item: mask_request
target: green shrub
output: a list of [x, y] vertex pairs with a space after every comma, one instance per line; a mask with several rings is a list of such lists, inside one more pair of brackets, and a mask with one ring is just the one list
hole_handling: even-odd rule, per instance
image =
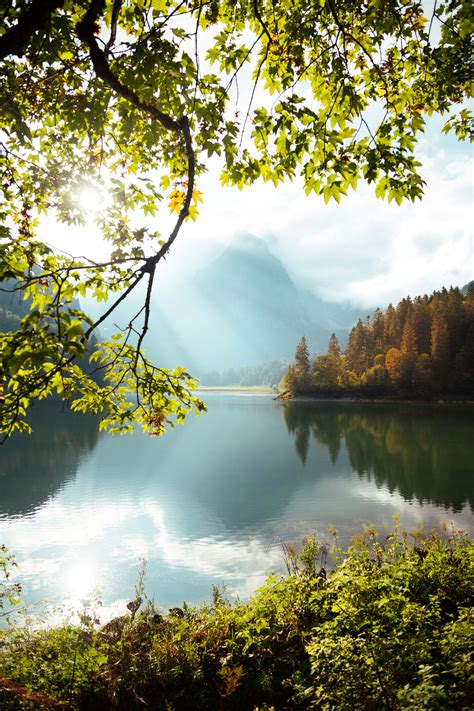
[[[248, 602], [230, 603], [215, 587], [212, 603], [163, 615], [150, 602], [139, 611], [100, 628], [85, 615], [80, 624], [36, 631], [27, 625], [3, 631], [0, 650], [0, 682], [20, 685], [23, 696], [10, 691], [3, 694], [15, 708], [51, 708], [62, 700], [75, 709], [155, 709], [182, 710], [311, 708], [328, 709], [468, 709], [474, 697], [472, 655], [474, 645], [472, 610], [474, 575], [472, 542], [460, 533], [407, 533], [396, 526], [387, 537], [366, 526], [346, 552], [332, 548], [333, 573], [326, 577], [327, 550], [310, 537], [299, 553], [290, 545], [285, 546], [289, 575], [283, 578], [272, 575]], [[44, 694], [43, 702], [30, 694]]]

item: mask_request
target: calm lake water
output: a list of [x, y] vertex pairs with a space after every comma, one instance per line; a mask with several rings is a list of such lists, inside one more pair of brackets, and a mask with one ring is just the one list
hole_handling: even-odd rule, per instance
[[460, 406], [387, 405], [344, 403], [303, 403], [282, 405], [268, 396], [213, 392], [205, 394], [209, 412], [198, 418], [190, 417], [185, 425], [157, 440], [138, 433], [131, 437], [113, 437], [98, 433], [95, 418], [56, 413], [51, 407], [34, 412], [34, 436], [19, 438], [0, 448], [0, 541], [16, 554], [26, 601], [59, 599], [75, 604], [98, 593], [105, 605], [132, 599], [141, 559], [147, 560], [146, 589], [159, 605], [167, 606], [210, 599], [211, 583], [226, 584], [230, 593], [248, 597], [271, 570], [283, 570], [279, 539], [298, 541], [311, 531], [329, 541], [328, 524], [335, 524], [344, 542], [367, 520], [380, 527], [391, 524], [395, 513], [408, 528], [423, 522], [428, 528], [452, 521], [455, 527], [474, 533], [474, 409]]

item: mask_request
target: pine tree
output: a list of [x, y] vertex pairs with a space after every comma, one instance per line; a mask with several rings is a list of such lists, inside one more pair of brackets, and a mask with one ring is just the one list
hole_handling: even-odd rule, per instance
[[349, 370], [354, 370], [359, 376], [368, 366], [367, 339], [367, 332], [364, 323], [359, 319], [358, 323], [352, 328], [349, 338], [347, 349], [346, 348], [347, 363]]
[[401, 353], [399, 349], [395, 348], [390, 348], [386, 355], [385, 366], [391, 380], [395, 383], [399, 380], [400, 376], [400, 367]]
[[448, 383], [450, 366], [450, 350], [449, 333], [446, 319], [440, 306], [433, 316], [431, 336], [431, 350], [434, 380], [433, 385], [434, 389], [443, 392], [446, 388]]
[[310, 388], [311, 374], [311, 369], [309, 351], [305, 336], [303, 336], [297, 346], [295, 353], [295, 368], [298, 391], [301, 392], [305, 392]]
[[440, 308], [438, 309], [434, 315], [432, 323], [431, 336], [431, 354], [434, 362], [440, 364], [442, 363], [447, 364], [449, 360], [450, 351], [449, 342], [449, 333], [446, 319]]
[[279, 389], [283, 391], [283, 394], [286, 394], [290, 396], [294, 396], [298, 391], [298, 381], [296, 372], [296, 368], [294, 365], [290, 365], [287, 370], [281, 381]]
[[376, 356], [384, 352], [384, 338], [385, 322], [385, 318], [380, 308], [377, 308], [371, 321], [372, 337], [374, 356]]
[[426, 295], [423, 297], [418, 297], [414, 300], [411, 320], [414, 331], [416, 342], [416, 349], [419, 354], [424, 353], [429, 354], [431, 349], [431, 323], [432, 317], [428, 298]]
[[413, 383], [413, 379], [415, 374], [416, 360], [416, 355], [417, 355], [415, 334], [410, 316], [405, 322], [402, 336], [400, 364], [400, 381], [405, 386], [409, 386]]
[[337, 358], [340, 358], [342, 354], [341, 348], [338, 339], [333, 332], [329, 340], [327, 352], [328, 355], [332, 355]]
[[387, 350], [390, 348], [399, 348], [401, 343], [401, 333], [402, 333], [397, 312], [393, 306], [390, 303], [385, 314], [384, 334], [385, 346]]

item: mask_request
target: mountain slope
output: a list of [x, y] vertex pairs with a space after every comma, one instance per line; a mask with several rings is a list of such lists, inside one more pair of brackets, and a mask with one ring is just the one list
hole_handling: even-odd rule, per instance
[[[262, 240], [247, 235], [234, 240], [214, 261], [198, 272], [190, 283], [171, 302], [169, 296], [162, 296], [149, 345], [161, 361], [171, 365], [180, 362], [194, 372], [200, 373], [258, 364], [267, 361], [292, 358], [295, 346], [304, 333], [312, 350], [324, 351], [333, 330], [344, 340], [350, 327], [361, 313], [340, 305], [324, 303], [311, 294], [298, 289], [279, 260], [271, 252]], [[157, 342], [160, 334], [166, 334], [161, 343]]]

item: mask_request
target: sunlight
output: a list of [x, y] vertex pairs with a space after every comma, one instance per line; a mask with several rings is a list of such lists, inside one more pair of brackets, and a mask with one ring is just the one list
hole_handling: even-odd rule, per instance
[[97, 566], [94, 560], [85, 560], [79, 561], [66, 570], [64, 577], [64, 591], [67, 597], [71, 600], [80, 600], [87, 596], [91, 595], [97, 586]]
[[90, 184], [85, 184], [75, 192], [75, 200], [81, 211], [90, 214], [96, 214], [104, 208], [105, 198], [103, 191], [97, 186]]

